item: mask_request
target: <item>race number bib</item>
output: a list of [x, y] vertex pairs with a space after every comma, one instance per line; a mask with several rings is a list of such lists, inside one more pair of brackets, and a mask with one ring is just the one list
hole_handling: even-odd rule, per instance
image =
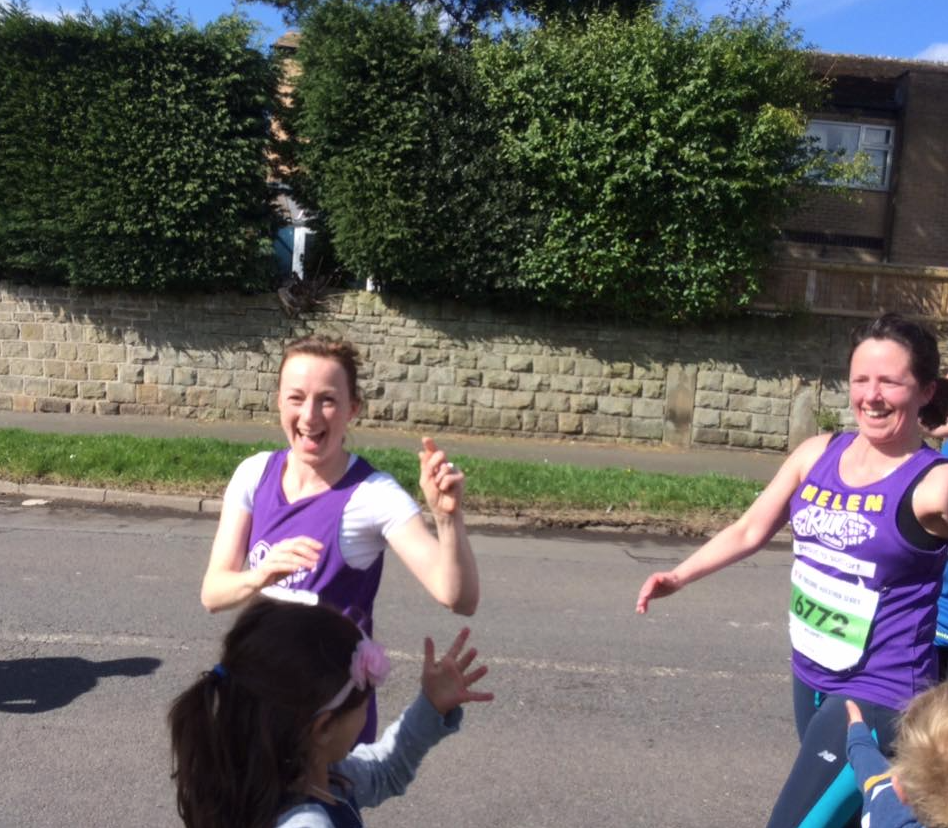
[[791, 643], [795, 650], [826, 668], [835, 671], [845, 670], [857, 664], [862, 657], [879, 600], [878, 592], [824, 574], [798, 559], [794, 563], [791, 574], [792, 589], [789, 615]]

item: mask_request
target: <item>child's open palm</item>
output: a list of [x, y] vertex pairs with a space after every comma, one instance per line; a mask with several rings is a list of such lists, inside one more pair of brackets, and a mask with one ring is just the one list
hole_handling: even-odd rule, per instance
[[435, 709], [442, 715], [466, 702], [481, 702], [492, 701], [493, 693], [474, 691], [469, 688], [482, 678], [488, 671], [487, 665], [470, 668], [477, 655], [476, 649], [470, 648], [462, 653], [471, 630], [463, 628], [458, 635], [449, 649], [441, 659], [436, 661], [434, 644], [432, 639], [426, 637], [424, 644], [424, 663], [421, 681], [423, 693]]

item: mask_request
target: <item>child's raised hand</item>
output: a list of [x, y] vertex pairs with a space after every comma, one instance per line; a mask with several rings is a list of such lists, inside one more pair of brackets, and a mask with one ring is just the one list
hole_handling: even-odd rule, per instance
[[492, 701], [493, 693], [473, 691], [468, 689], [488, 672], [487, 665], [482, 665], [470, 670], [473, 662], [477, 655], [476, 649], [470, 648], [462, 653], [471, 631], [465, 627], [460, 632], [449, 649], [441, 659], [436, 661], [433, 640], [426, 637], [424, 643], [424, 663], [421, 681], [423, 693], [435, 709], [442, 715], [464, 703]]
[[848, 717], [848, 724], [851, 725], [863, 721], [861, 710], [855, 702], [847, 699], [845, 705]]

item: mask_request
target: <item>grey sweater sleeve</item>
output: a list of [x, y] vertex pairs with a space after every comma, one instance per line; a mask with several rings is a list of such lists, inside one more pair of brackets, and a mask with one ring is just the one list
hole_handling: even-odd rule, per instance
[[447, 735], [458, 731], [463, 714], [462, 708], [455, 708], [442, 717], [422, 693], [403, 713], [399, 719], [388, 727], [378, 742], [359, 745], [344, 760], [332, 766], [332, 770], [350, 780], [352, 784], [351, 795], [360, 808], [376, 806], [389, 797], [403, 794], [427, 751]]

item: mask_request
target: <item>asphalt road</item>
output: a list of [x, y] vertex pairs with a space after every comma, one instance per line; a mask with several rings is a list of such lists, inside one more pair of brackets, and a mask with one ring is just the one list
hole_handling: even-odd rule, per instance
[[[502, 533], [474, 535], [482, 577], [483, 602], [470, 626], [491, 673], [482, 683], [498, 695], [492, 704], [469, 707], [462, 732], [433, 751], [408, 795], [364, 814], [368, 826], [450, 825], [459, 828], [564, 826], [718, 828], [760, 828], [795, 752], [785, 626], [789, 553], [777, 546], [660, 603], [645, 618], [633, 615], [633, 598], [648, 572], [671, 565], [690, 551], [690, 541], [588, 532], [571, 535]], [[196, 596], [215, 522], [211, 518], [168, 513], [22, 505], [0, 498], [0, 780], [0, 828], [177, 826], [164, 715], [175, 694], [217, 660], [218, 642], [233, 617], [205, 615]], [[381, 721], [389, 722], [416, 693], [423, 635], [430, 634], [443, 646], [465, 622], [435, 605], [393, 557], [386, 569], [376, 611], [378, 637], [390, 648], [396, 670], [379, 697]]]

